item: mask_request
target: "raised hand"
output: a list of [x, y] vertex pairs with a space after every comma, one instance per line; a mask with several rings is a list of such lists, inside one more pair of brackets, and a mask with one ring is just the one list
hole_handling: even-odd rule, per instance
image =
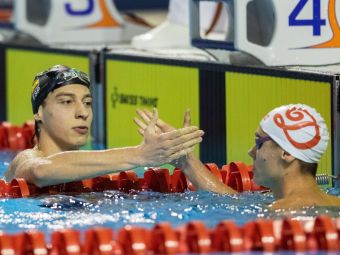
[[[136, 111], [138, 115], [141, 119], [140, 119], [136, 117], [134, 119], [135, 124], [138, 126], [138, 132], [143, 136], [146, 128], [152, 117], [152, 113], [149, 111], [145, 109], [141, 110], [142, 109], [137, 109], [137, 111]], [[172, 131], [176, 129], [169, 124], [158, 118], [156, 124], [156, 133], [161, 134], [159, 133], [164, 133]]]
[[[192, 153], [195, 144], [192, 140], [191, 142], [184, 142], [185, 146], [181, 151], [178, 145], [172, 148], [176, 148], [176, 152], [169, 157], [166, 158], [172, 161], [170, 163], [180, 168], [197, 189], [206, 190], [224, 194], [234, 194], [238, 192], [220, 182], [215, 176], [208, 171], [203, 163]], [[173, 132], [182, 130], [177, 136], [179, 138], [180, 133], [185, 131], [190, 133], [191, 126], [191, 118], [189, 109], [186, 111], [184, 117], [183, 128], [178, 130], [162, 120], [154, 117], [154, 114], [146, 110], [137, 110], [137, 114], [141, 119], [135, 118], [134, 121], [137, 124], [139, 133], [146, 139], [150, 134], [149, 129], [152, 122], [154, 129], [152, 131], [159, 135], [158, 139], [164, 135], [174, 134]], [[164, 153], [158, 157], [164, 160]], [[192, 131], [191, 134], [192, 134], [198, 131]], [[199, 140], [203, 140], [200, 136]], [[188, 136], [188, 134], [184, 135], [182, 136]]]
[[[136, 111], [138, 115], [141, 119], [140, 119], [136, 117], [134, 119], [135, 124], [138, 126], [138, 132], [143, 136], [147, 125], [151, 120], [152, 116], [151, 112], [145, 109], [141, 110], [142, 109], [137, 109], [137, 111]], [[156, 124], [156, 133], [163, 133], [171, 131], [176, 130], [174, 127], [162, 120], [158, 118]], [[191, 124], [191, 118], [190, 111], [188, 108], [185, 113], [183, 125], [183, 127], [189, 127]]]
[[191, 118], [190, 109], [187, 109], [185, 113], [184, 118], [183, 127], [189, 127], [191, 124]]
[[143, 165], [150, 166], [155, 166], [170, 162], [184, 156], [193, 151], [193, 146], [202, 141], [201, 136], [205, 133], [196, 127], [192, 126], [189, 127], [190, 119], [190, 115], [186, 114], [185, 122], [187, 126], [177, 130], [162, 120], [158, 119], [158, 114], [155, 108], [153, 113], [145, 110], [143, 111], [137, 112], [143, 121], [135, 118], [135, 122], [139, 128], [139, 133], [145, 137], [140, 147], [142, 154]]

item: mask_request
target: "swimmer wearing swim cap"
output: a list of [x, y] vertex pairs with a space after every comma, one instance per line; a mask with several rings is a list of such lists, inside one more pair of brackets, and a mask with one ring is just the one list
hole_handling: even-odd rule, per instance
[[248, 153], [253, 159], [254, 180], [257, 184], [265, 186], [271, 189], [277, 201], [272, 204], [272, 208], [279, 208], [309, 206], [340, 206], [340, 199], [334, 196], [326, 195], [318, 186], [315, 179], [318, 163], [322, 156], [326, 151], [329, 139], [329, 133], [325, 122], [321, 115], [313, 108], [307, 105], [301, 104], [291, 104], [275, 108], [271, 111], [261, 120], [260, 125], [255, 135], [255, 145]]
[[[255, 134], [255, 145], [250, 149], [248, 153], [253, 159], [253, 163], [254, 181], [259, 185], [267, 187], [271, 189], [276, 200], [270, 207], [274, 209], [285, 208], [299, 208], [305, 206], [340, 206], [340, 198], [326, 194], [318, 186], [315, 179], [317, 168], [317, 163], [326, 150], [329, 139], [327, 127], [323, 118], [314, 108], [303, 104], [292, 104], [276, 108], [268, 113], [261, 121], [258, 129]], [[224, 194], [236, 194], [236, 191], [219, 181], [204, 165], [193, 153], [189, 153], [186, 157], [183, 157], [174, 164], [181, 168], [188, 178], [194, 185], [198, 189]], [[140, 118], [135, 118], [135, 122], [139, 127], [139, 132], [142, 134], [152, 115], [148, 110], [138, 110], [137, 113]], [[158, 129], [163, 132], [175, 129], [167, 123], [159, 119], [157, 123]], [[185, 118], [185, 125], [190, 124], [190, 116], [187, 111]]]
[[40, 187], [62, 183], [81, 180], [118, 172], [142, 166], [158, 166], [179, 158], [193, 150], [193, 146], [202, 141], [203, 131], [193, 126], [161, 134], [156, 133], [155, 124], [159, 116], [155, 108], [152, 116], [152, 120], [148, 126], [145, 137], [141, 144], [130, 147], [91, 151], [83, 151], [79, 149], [87, 143], [93, 118], [91, 88], [88, 76], [79, 70], [62, 65], [56, 65], [36, 75], [34, 79], [31, 95], [32, 108], [36, 125], [37, 144], [34, 148], [22, 151], [13, 160], [5, 173], [5, 180], [9, 182], [15, 178], [23, 178], [28, 182]]
[[[36, 75], [33, 82], [32, 89], [31, 98], [32, 110], [35, 115], [38, 111], [39, 107], [43, 102], [50, 92], [53, 92], [54, 90], [66, 85], [75, 84], [83, 85], [90, 90], [90, 82], [89, 77], [85, 73], [73, 68], [68, 67], [63, 65], [56, 65]], [[39, 140], [39, 121], [35, 121], [35, 134]]]
[[90, 82], [89, 77], [85, 73], [73, 68], [68, 67], [63, 65], [56, 65], [36, 75], [33, 82], [32, 89], [31, 100], [33, 113], [36, 113], [38, 110], [38, 108], [50, 92], [62, 86], [73, 84], [78, 84], [86, 86], [88, 88], [90, 88]]
[[298, 104], [294, 105], [288, 105], [279, 107], [273, 110], [263, 118], [260, 124], [261, 129], [282, 148], [291, 154], [296, 158], [307, 163], [318, 163], [324, 153], [325, 153], [329, 139], [329, 133], [325, 122], [321, 115], [313, 108], [302, 104]]

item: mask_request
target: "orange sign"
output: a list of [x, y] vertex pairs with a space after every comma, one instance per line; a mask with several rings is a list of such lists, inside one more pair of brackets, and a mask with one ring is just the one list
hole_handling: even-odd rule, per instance
[[328, 14], [330, 24], [333, 34], [332, 38], [328, 41], [317, 45], [312, 46], [312, 48], [331, 48], [340, 47], [340, 25], [338, 24], [336, 12], [336, 5], [335, 1], [337, 0], [331, 0], [329, 1]]

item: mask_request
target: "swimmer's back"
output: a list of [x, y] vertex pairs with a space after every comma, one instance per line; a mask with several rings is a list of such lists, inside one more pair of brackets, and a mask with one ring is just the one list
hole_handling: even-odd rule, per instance
[[321, 192], [316, 192], [312, 193], [310, 192], [306, 192], [306, 194], [301, 194], [297, 196], [292, 196], [282, 199], [280, 199], [274, 202], [273, 203], [270, 207], [273, 209], [293, 209], [305, 207], [316, 206], [331, 206], [340, 207], [340, 197], [335, 196], [326, 194], [326, 193], [319, 191]]
[[327, 195], [330, 202], [331, 206], [336, 206], [340, 207], [340, 197], [338, 197], [331, 195]]

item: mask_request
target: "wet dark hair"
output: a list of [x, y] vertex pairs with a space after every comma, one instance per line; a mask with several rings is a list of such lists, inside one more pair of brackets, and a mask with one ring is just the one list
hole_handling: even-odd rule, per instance
[[39, 141], [40, 135], [40, 129], [39, 125], [40, 121], [35, 120], [35, 124], [34, 131], [35, 131], [31, 139], [31, 144], [34, 145], [35, 143], [35, 138], [36, 136], [38, 141]]

